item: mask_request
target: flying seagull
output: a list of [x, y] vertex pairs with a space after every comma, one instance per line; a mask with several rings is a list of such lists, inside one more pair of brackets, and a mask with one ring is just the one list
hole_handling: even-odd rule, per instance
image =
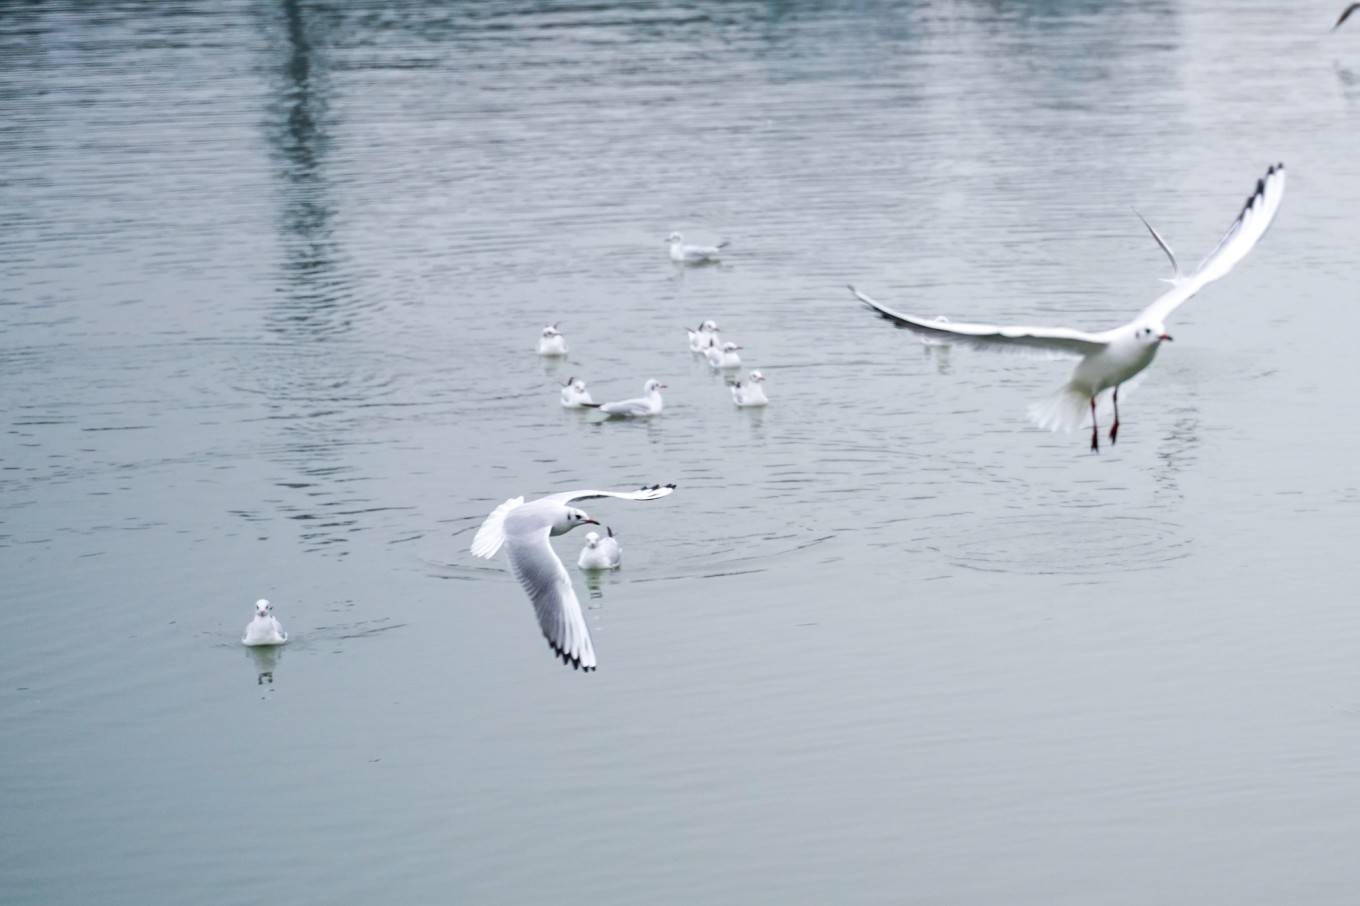
[[589, 632], [569, 575], [549, 543], [549, 536], [563, 534], [580, 525], [600, 525], [597, 521], [571, 504], [575, 501], [608, 497], [637, 501], [655, 500], [673, 493], [675, 484], [646, 486], [637, 491], [578, 490], [553, 494], [525, 503], [523, 497], [511, 498], [493, 510], [476, 533], [471, 546], [473, 556], [490, 559], [504, 546], [507, 551], [511, 569], [533, 603], [542, 632], [555, 654], [575, 668], [590, 671], [596, 669], [596, 658]]
[[1096, 397], [1105, 390], [1114, 387], [1114, 421], [1109, 433], [1110, 443], [1115, 443], [1119, 429], [1118, 387], [1150, 365], [1162, 342], [1171, 340], [1163, 321], [1203, 287], [1229, 273], [1261, 239], [1277, 213], [1284, 194], [1286, 175], [1283, 163], [1270, 166], [1224, 237], [1190, 274], [1182, 272], [1168, 243], [1146, 220], [1142, 221], [1172, 264], [1171, 288], [1125, 325], [1096, 334], [1064, 327], [1010, 327], [931, 320], [893, 311], [850, 286], [855, 296], [883, 317], [926, 338], [985, 347], [1030, 349], [1081, 358], [1069, 380], [1051, 399], [1030, 407], [1030, 416], [1041, 428], [1071, 430], [1081, 425], [1088, 404], [1092, 421], [1091, 450], [1099, 450], [1096, 410]]

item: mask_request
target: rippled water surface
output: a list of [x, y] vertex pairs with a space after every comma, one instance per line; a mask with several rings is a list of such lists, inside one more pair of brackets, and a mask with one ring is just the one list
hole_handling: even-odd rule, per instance
[[[1360, 656], [1356, 366], [1360, 95], [1360, 28], [1327, 33], [1338, 4], [1269, 2], [561, 3], [285, 3], [15, 3], [0, 9], [0, 639], [0, 899], [7, 903], [949, 903], [953, 904], [1344, 903], [1360, 884]], [[1268, 163], [1290, 167], [1289, 193], [1273, 231], [1243, 265], [1176, 314], [1175, 339], [1124, 403], [1120, 445], [1091, 455], [1084, 439], [1030, 428], [1024, 406], [1065, 379], [1067, 364], [924, 346], [858, 307], [845, 283], [920, 314], [1104, 329], [1155, 296], [1167, 264], [1130, 209], [1146, 214], [1188, 262], [1210, 249]], [[466, 553], [480, 519], [507, 496], [677, 481], [666, 501], [591, 507], [623, 540], [624, 569], [578, 586], [601, 660], [588, 677], [553, 661], [505, 564]], [[712, 317], [768, 377], [769, 409], [739, 411], [680, 330]], [[635, 395], [650, 376], [669, 384], [662, 417], [629, 425], [558, 407], [557, 384], [583, 376], [598, 400]], [[237, 643], [256, 597], [271, 597], [293, 641], [263, 655]], [[676, 270], [661, 243], [668, 232], [732, 244], [722, 266]], [[533, 344], [547, 321], [560, 321], [572, 351], [565, 363], [539, 360]], [[574, 561], [580, 533], [556, 541]]]

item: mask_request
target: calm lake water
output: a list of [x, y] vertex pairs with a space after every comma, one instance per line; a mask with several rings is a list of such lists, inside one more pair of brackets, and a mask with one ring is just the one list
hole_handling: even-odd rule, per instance
[[[1329, 34], [1336, 2], [711, 2], [676, 3], [15, 3], [0, 10], [0, 602], [0, 900], [7, 904], [542, 903], [1326, 904], [1351, 902], [1360, 883], [1360, 610], [1357, 335], [1360, 185], [1360, 27]], [[1102, 328], [1119, 324], [1159, 292], [1167, 264], [1130, 209], [1145, 213], [1189, 263], [1211, 249], [1268, 163], [1286, 161], [1291, 185], [1276, 227], [1243, 265], [1176, 314], [1171, 345], [1125, 402], [1119, 446], [1090, 455], [1084, 438], [1031, 429], [1024, 406], [1063, 382], [1070, 365], [925, 347], [854, 304], [844, 283], [920, 314]], [[484, 514], [510, 495], [669, 481], [680, 489], [664, 502], [591, 506], [622, 538], [625, 568], [580, 590], [601, 662], [598, 674], [575, 674], [553, 660], [504, 561], [475, 561], [466, 550]], [[720, 379], [687, 353], [682, 327], [713, 317], [768, 377], [769, 410], [737, 411]], [[557, 383], [575, 374], [602, 400], [635, 395], [650, 376], [669, 383], [664, 416], [646, 424], [610, 424], [557, 406]], [[676, 270], [661, 241], [668, 232], [733, 243], [724, 266]], [[238, 643], [259, 596], [272, 598], [293, 642], [269, 655]], [[544, 322], [560, 320], [572, 356], [546, 365], [532, 351]], [[574, 561], [581, 533], [556, 540]]]

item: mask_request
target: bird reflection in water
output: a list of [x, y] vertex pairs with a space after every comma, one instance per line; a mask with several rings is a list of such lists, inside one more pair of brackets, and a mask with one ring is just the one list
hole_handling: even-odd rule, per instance
[[284, 646], [260, 646], [258, 647], [248, 647], [244, 649], [250, 658], [255, 675], [257, 686], [269, 686], [269, 691], [273, 692], [274, 677], [277, 666], [283, 655]]

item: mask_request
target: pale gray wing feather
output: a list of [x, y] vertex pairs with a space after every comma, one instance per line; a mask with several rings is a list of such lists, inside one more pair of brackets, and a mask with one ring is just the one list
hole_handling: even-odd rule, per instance
[[862, 302], [886, 319], [919, 335], [943, 342], [971, 345], [983, 348], [1005, 348], [1030, 349], [1050, 353], [1083, 357], [1102, 350], [1107, 344], [1106, 336], [1065, 328], [1027, 327], [1019, 326], [1014, 327], [929, 320], [900, 313], [876, 301], [851, 286], [850, 291]]
[[599, 411], [611, 415], [639, 416], [647, 414], [650, 410], [648, 402], [644, 397], [626, 400], [606, 403], [598, 407]]
[[470, 550], [474, 556], [488, 559], [494, 556], [505, 542], [505, 521], [510, 512], [524, 504], [523, 496], [507, 500], [492, 511], [475, 534]]
[[[1249, 253], [1265, 234], [1276, 216], [1283, 198], [1286, 181], [1285, 167], [1282, 163], [1272, 165], [1247, 199], [1239, 215], [1215, 248], [1200, 263], [1193, 273], [1172, 278], [1172, 288], [1144, 309], [1137, 320], [1162, 323], [1181, 305], [1208, 284], [1224, 276]], [[1163, 240], [1158, 236], [1158, 243], [1167, 248]]]
[[543, 635], [552, 649], [564, 662], [587, 671], [596, 669], [596, 656], [583, 612], [566, 569], [551, 547], [549, 540], [549, 526], [545, 524], [539, 528], [511, 532], [505, 542], [511, 569], [533, 604]]
[[673, 484], [645, 486], [635, 491], [582, 490], [563, 492], [539, 498], [535, 503], [551, 503], [566, 505], [579, 500], [602, 498], [613, 498], [636, 501], [648, 501], [662, 498], [674, 492], [677, 485]]

